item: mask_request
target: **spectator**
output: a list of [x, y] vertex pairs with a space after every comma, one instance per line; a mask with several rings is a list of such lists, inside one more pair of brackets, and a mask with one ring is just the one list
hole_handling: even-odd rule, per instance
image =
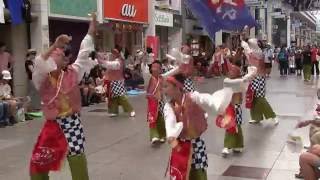
[[269, 77], [271, 73], [272, 68], [273, 52], [273, 51], [270, 44], [268, 43], [267, 43], [265, 48], [263, 49], [264, 57], [265, 66], [266, 72], [266, 76]]
[[300, 76], [301, 76], [302, 68], [302, 52], [300, 49], [296, 51], [295, 56], [295, 60], [297, 75]]
[[6, 51], [7, 49], [6, 50], [6, 45], [2, 42], [0, 42], [0, 72], [4, 71], [2, 70], [7, 70], [11, 71], [14, 62], [12, 56]]
[[280, 67], [280, 75], [283, 76], [287, 76], [288, 72], [288, 55], [286, 51], [285, 47], [282, 47], [278, 55], [278, 59]]
[[2, 76], [0, 84], [0, 99], [5, 102], [8, 103], [9, 107], [9, 119], [10, 123], [14, 124], [17, 122], [15, 118], [17, 111], [17, 102], [12, 95], [12, 91], [10, 85], [9, 86], [9, 81], [12, 80], [12, 77], [9, 71], [8, 70], [4, 70], [3, 72], [2, 70]]
[[288, 60], [289, 62], [289, 73], [291, 74], [295, 74], [295, 57], [294, 53], [290, 51]]
[[36, 55], [36, 50], [32, 49], [29, 49], [26, 56], [25, 67], [25, 69], [27, 74], [28, 80], [28, 95], [32, 100], [30, 108], [30, 110], [38, 110], [41, 108], [40, 99], [39, 95], [32, 81], [32, 75], [34, 68], [34, 62]]
[[9, 119], [9, 105], [8, 103], [4, 101], [0, 101], [0, 128], [4, 127], [9, 125], [10, 126], [12, 125], [9, 120], [8, 117]]
[[305, 48], [303, 52], [303, 67], [304, 79], [306, 82], [310, 82], [311, 80], [311, 72], [312, 66], [311, 53], [310, 46], [308, 45], [306, 46], [305, 47]]
[[83, 79], [80, 84], [80, 89], [81, 93], [82, 101], [83, 106], [89, 106], [91, 103], [91, 99], [95, 91], [95, 88], [93, 79], [89, 74], [85, 74]]
[[319, 52], [317, 47], [318, 46], [314, 45], [311, 50], [311, 60], [312, 66], [311, 64], [312, 68], [311, 71], [311, 75], [314, 75], [314, 71], [316, 71], [316, 75], [319, 76], [319, 63], [317, 59], [317, 56]]

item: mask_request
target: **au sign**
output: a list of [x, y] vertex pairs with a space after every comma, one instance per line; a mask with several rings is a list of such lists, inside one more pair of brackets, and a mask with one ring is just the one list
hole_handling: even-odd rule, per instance
[[129, 4], [125, 4], [122, 6], [122, 10], [121, 12], [122, 16], [129, 17], [135, 17], [137, 12], [137, 11], [134, 5]]

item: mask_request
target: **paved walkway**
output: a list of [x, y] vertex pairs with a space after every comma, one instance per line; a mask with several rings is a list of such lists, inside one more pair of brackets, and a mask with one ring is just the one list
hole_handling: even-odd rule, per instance
[[[282, 79], [276, 73], [268, 82], [268, 98], [280, 120], [279, 126], [274, 127], [267, 122], [260, 125], [252, 125], [244, 123], [245, 151], [242, 155], [231, 156], [226, 159], [221, 157], [220, 153], [223, 147], [224, 131], [213, 124], [213, 118], [210, 116], [210, 126], [204, 137], [206, 141], [209, 157], [208, 180], [240, 180], [249, 179], [288, 180], [294, 179], [294, 173], [298, 171], [298, 156], [301, 149], [286, 143], [287, 136], [293, 129], [299, 119], [309, 113], [315, 101], [316, 90], [314, 86], [305, 84], [301, 79], [294, 76]], [[94, 180], [164, 180], [164, 174], [168, 160], [170, 148], [165, 144], [159, 148], [151, 148], [148, 139], [148, 132], [146, 120], [146, 102], [143, 96], [129, 98], [137, 113], [137, 117], [131, 119], [124, 116], [112, 119], [106, 116], [106, 112], [101, 112], [105, 108], [104, 104], [98, 105], [83, 109], [83, 122], [87, 138], [86, 149], [88, 159], [90, 178]], [[28, 164], [33, 145], [43, 123], [42, 119], [19, 124], [13, 127], [8, 127], [0, 130], [0, 179], [7, 180], [28, 180]], [[209, 79], [199, 86], [201, 92], [211, 92], [222, 87], [222, 81], [218, 79]], [[71, 180], [67, 165], [61, 173], [53, 173], [52, 180]], [[248, 111], [244, 110], [244, 119], [248, 120]], [[300, 133], [306, 137], [307, 129], [303, 129]], [[94, 110], [99, 112], [88, 112]], [[308, 139], [304, 138], [306, 144]]]

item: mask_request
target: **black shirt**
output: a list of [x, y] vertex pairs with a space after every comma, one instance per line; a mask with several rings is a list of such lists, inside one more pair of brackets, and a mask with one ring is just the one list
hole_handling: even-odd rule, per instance
[[309, 50], [307, 50], [303, 52], [303, 64], [311, 64], [311, 51]]
[[35, 66], [34, 65], [33, 61], [29, 60], [26, 60], [25, 63], [25, 69], [29, 80], [32, 80], [32, 72], [29, 68], [30, 64], [31, 66]]

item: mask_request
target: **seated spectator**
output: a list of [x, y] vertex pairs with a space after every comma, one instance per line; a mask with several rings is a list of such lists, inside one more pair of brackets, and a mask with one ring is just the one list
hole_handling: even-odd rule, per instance
[[[0, 96], [1, 102], [3, 105], [3, 113], [0, 114], [6, 114], [6, 104], [8, 104], [8, 115], [9, 116], [5, 115], [4, 116], [9, 118], [9, 123], [14, 124], [18, 122], [19, 121], [24, 121], [24, 119], [17, 119], [17, 113], [19, 109], [27, 109], [27, 107], [31, 101], [29, 97], [24, 98], [22, 97], [14, 97], [12, 94], [11, 85], [10, 87], [9, 83], [12, 78], [10, 72], [6, 70], [4, 70], [3, 72], [2, 70], [2, 75], [0, 83]], [[3, 119], [1, 120], [5, 121], [7, 120]], [[0, 110], [1, 112], [1, 108]]]
[[93, 78], [86, 74], [85, 74], [83, 79], [80, 84], [80, 88], [82, 100], [82, 105], [85, 106], [89, 106], [91, 103], [91, 99], [95, 91], [95, 87], [94, 83]]
[[307, 152], [301, 154], [300, 157], [299, 162], [301, 170], [302, 178], [304, 178], [306, 180], [316, 180], [320, 178], [320, 145], [316, 144], [318, 145], [315, 145]]

